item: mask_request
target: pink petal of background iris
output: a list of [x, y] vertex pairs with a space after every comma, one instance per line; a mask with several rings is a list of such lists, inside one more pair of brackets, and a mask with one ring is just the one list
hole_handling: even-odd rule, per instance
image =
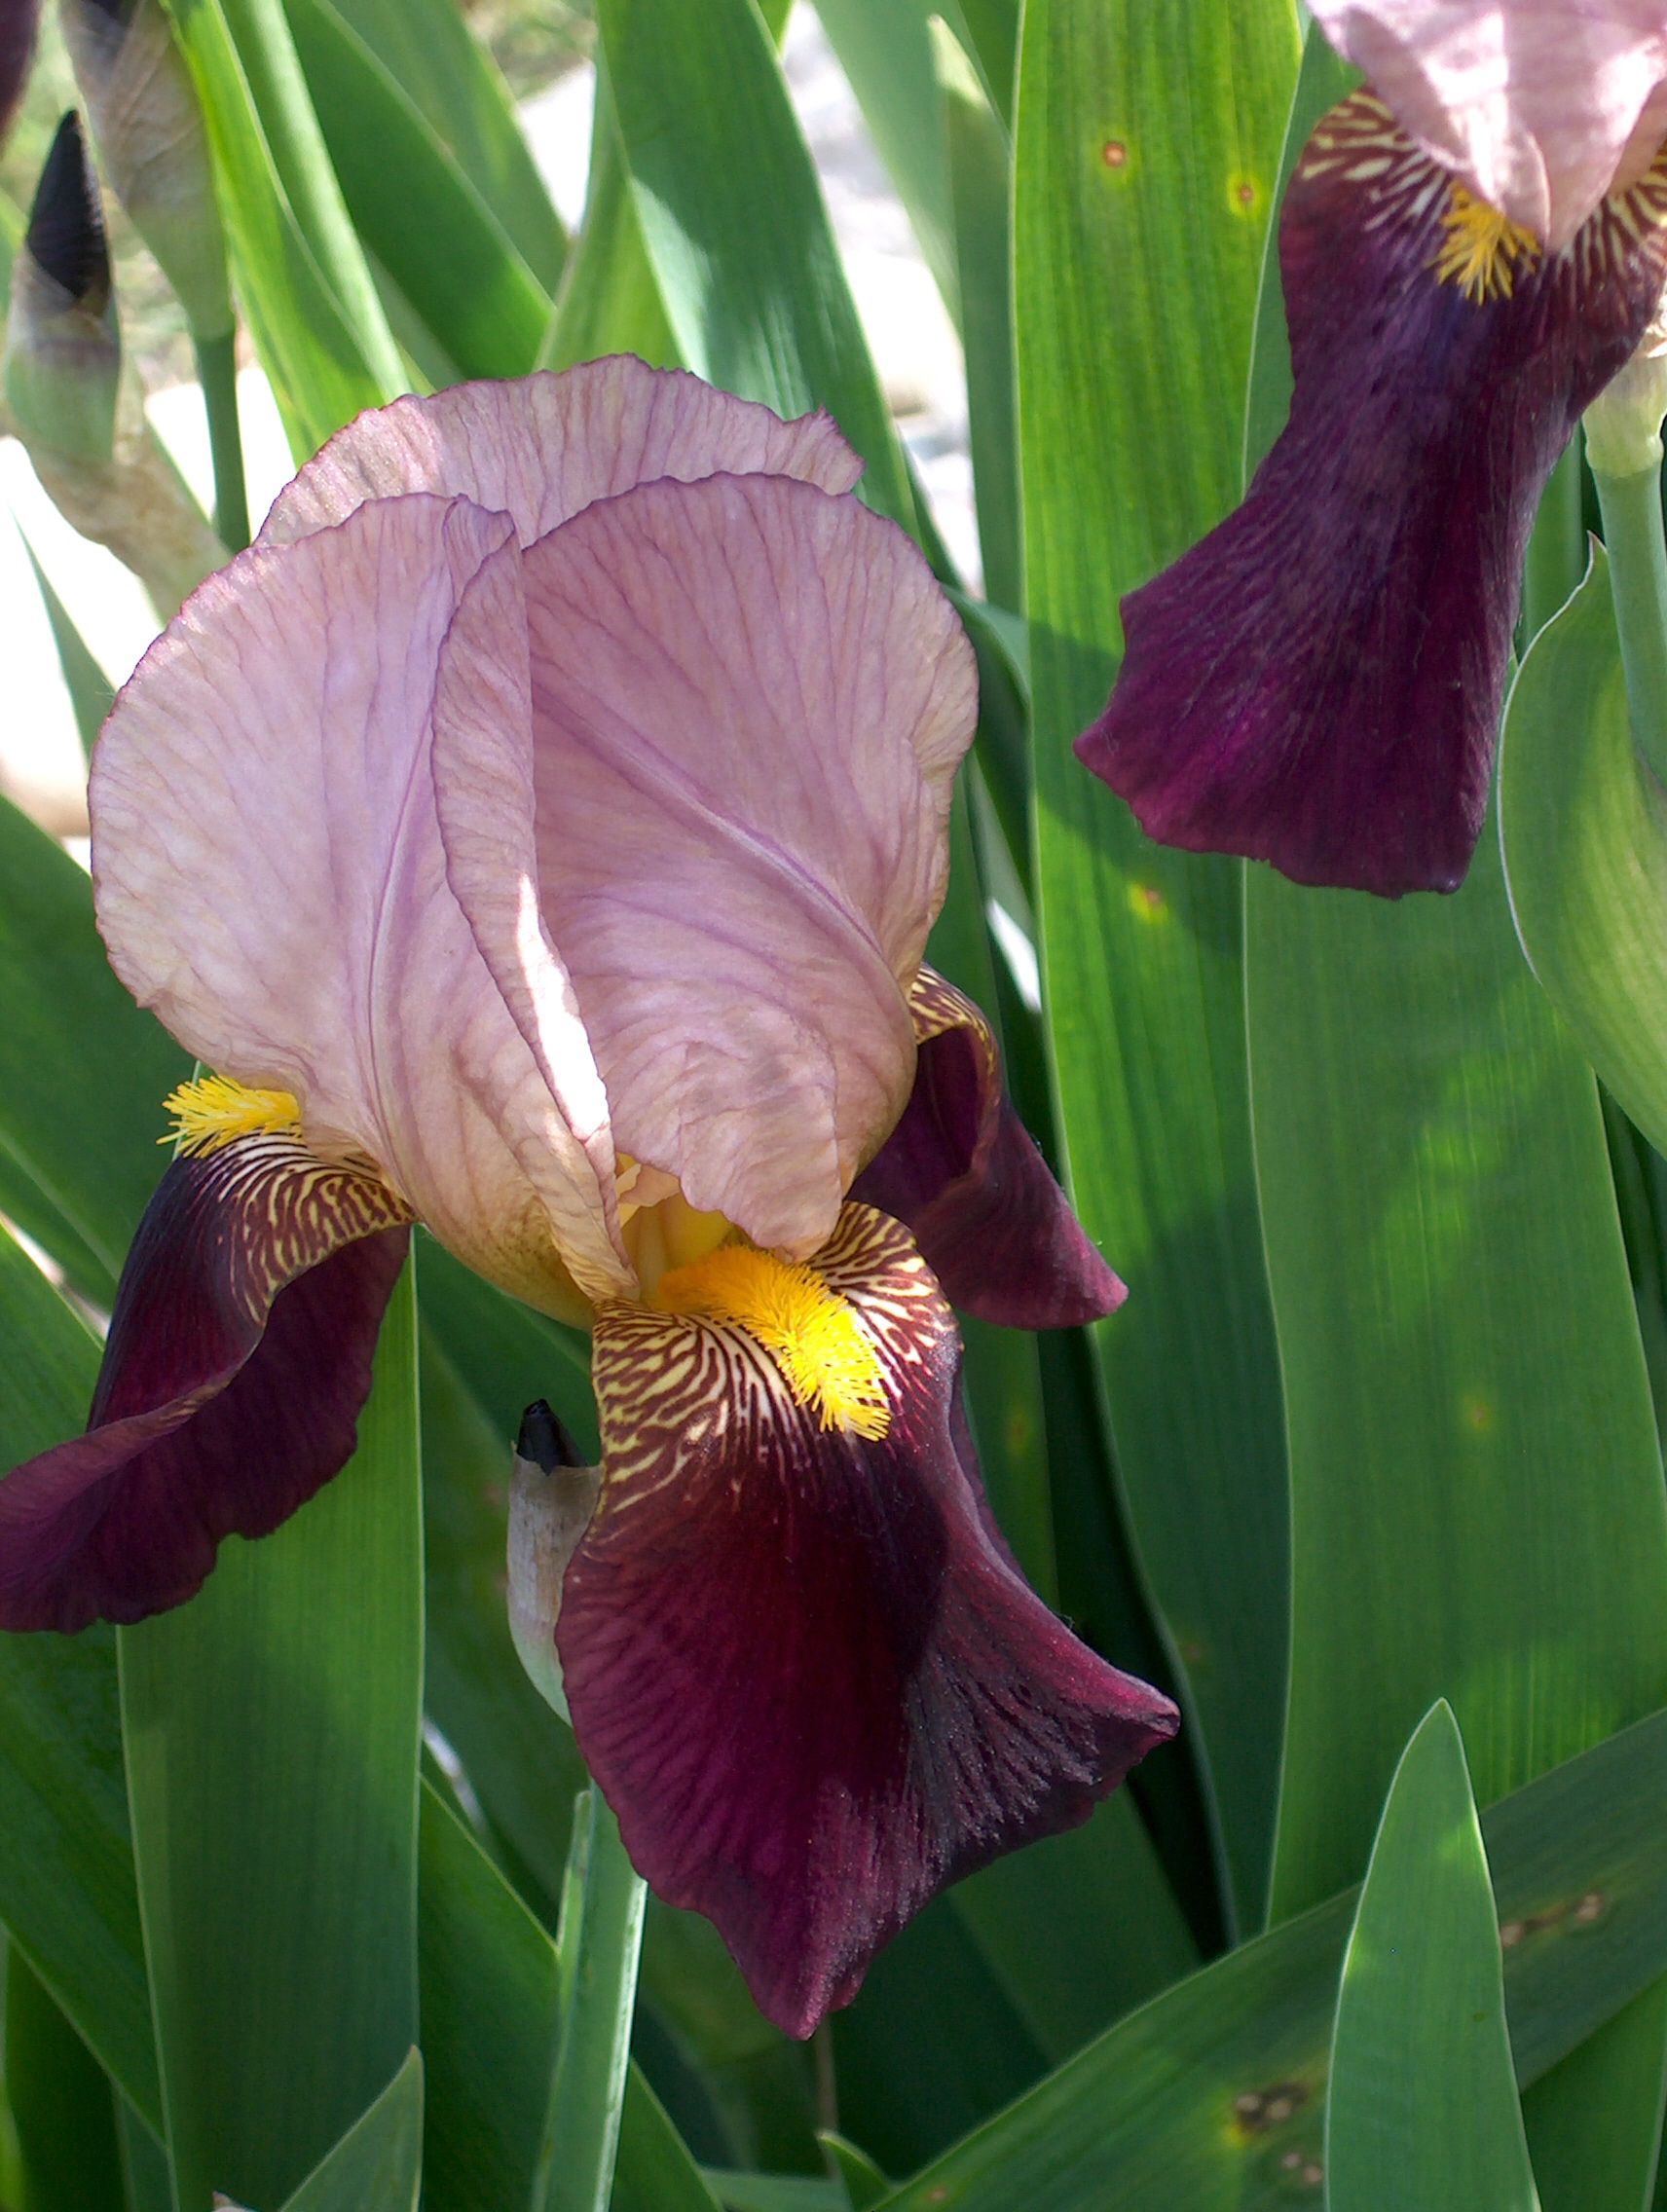
[[1362, 69], [1413, 139], [1471, 189], [1556, 250], [1567, 243], [1611, 189], [1643, 175], [1667, 130], [1667, 7], [1657, 0], [1314, 0], [1314, 14], [1336, 49]]

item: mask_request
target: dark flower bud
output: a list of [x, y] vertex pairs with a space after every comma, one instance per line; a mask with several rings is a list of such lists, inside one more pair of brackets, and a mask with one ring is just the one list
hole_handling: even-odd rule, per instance
[[584, 1465], [583, 1457], [568, 1431], [546, 1400], [540, 1399], [530, 1404], [523, 1415], [516, 1446], [515, 1457], [537, 1466], [547, 1477], [559, 1466], [575, 1467]]
[[20, 434], [31, 446], [37, 442], [80, 461], [107, 461], [112, 457], [121, 345], [112, 301], [108, 255], [97, 187], [73, 110], [61, 119], [37, 188], [24, 243], [14, 262], [5, 362], [6, 392]]
[[165, 621], [199, 581], [225, 559], [225, 553], [146, 421], [137, 383], [123, 378], [120, 342], [99, 198], [77, 118], [73, 111], [62, 119], [41, 178], [24, 241], [14, 259], [3, 383], [14, 423], [46, 491], [76, 531], [111, 549], [140, 579]]
[[554, 1633], [567, 1567], [594, 1513], [600, 1490], [601, 1469], [585, 1466], [574, 1442], [545, 1400], [537, 1400], [523, 1415], [512, 1468], [508, 1535], [508, 1609], [510, 1629], [523, 1666], [540, 1694], [566, 1718], [567, 1707]]
[[160, 0], [60, 0], [61, 24], [108, 185], [165, 272], [199, 341], [222, 337], [234, 327], [225, 248], [200, 101]]

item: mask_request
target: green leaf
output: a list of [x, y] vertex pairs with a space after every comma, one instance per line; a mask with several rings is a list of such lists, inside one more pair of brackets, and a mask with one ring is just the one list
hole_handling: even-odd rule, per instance
[[354, 1458], [278, 1531], [254, 1544], [228, 1537], [204, 1590], [187, 1604], [119, 1633], [123, 1718], [138, 1877], [168, 2138], [181, 2206], [199, 2207], [215, 2187], [255, 2207], [281, 2203], [374, 2098], [417, 2040], [417, 1797], [423, 1649], [421, 1502], [414, 1283], [408, 1268], [388, 1309]]
[[124, 2212], [123, 2173], [110, 2081], [16, 1944], [8, 1949], [5, 1972], [5, 2094], [15, 2120], [24, 2181], [22, 2212]]
[[117, 2120], [128, 2197], [128, 2212], [173, 2212], [171, 2174], [166, 2150], [140, 2120], [125, 2097], [118, 2100]]
[[[640, 1973], [639, 2023], [646, 2012], [669, 2040], [678, 2058], [705, 2094], [728, 2161], [770, 2168], [814, 2170], [817, 2165], [814, 2086], [809, 2052], [786, 2038], [760, 2014], [714, 1925], [701, 1914], [670, 1907], [650, 1894], [648, 1900]], [[659, 2079], [650, 2043], [638, 2053], [650, 2077]]]
[[1243, 1043], [1240, 864], [1150, 847], [1124, 807], [1071, 757], [1070, 740], [1102, 710], [1120, 652], [1118, 598], [1179, 554], [1226, 512], [1239, 493], [1241, 418], [1262, 243], [1298, 52], [1294, 10], [1282, 0], [1195, 0], [1160, 9], [1130, 0], [1032, 0], [1024, 11], [1017, 150], [1015, 255], [1020, 433], [1034, 701], [1038, 912], [1065, 1152], [1078, 1211], [1133, 1291], [1127, 1309], [1098, 1331], [1125, 1494], [1143, 1571], [1183, 1670], [1186, 1735], [1218, 1808], [1229, 1894], [1244, 1926], [1260, 1921], [1271, 1846], [1285, 1665], [1286, 1497], [1277, 1359], [1256, 1218]]
[[106, 674], [87, 645], [41, 566], [26, 533], [19, 527], [19, 534], [47, 612], [64, 682], [69, 693], [83, 749], [88, 757], [116, 693]]
[[390, 2082], [287, 2201], [282, 2212], [415, 2212], [421, 2188], [424, 2124], [424, 2071], [421, 2053], [414, 2047]]
[[[286, 81], [280, 40], [278, 114], [265, 113], [257, 90], [274, 90], [260, 55], [241, 52], [223, 0], [167, 0], [204, 109], [238, 293], [274, 391], [298, 463], [357, 412], [395, 396], [407, 382], [366, 270], [361, 287], [352, 265], [363, 266], [355, 240], [332, 256], [309, 228], [309, 216], [328, 209], [323, 228], [338, 247], [346, 211], [334, 222], [330, 195], [340, 196], [321, 149], [283, 131], [286, 110], [311, 112], [292, 48], [287, 57], [294, 81]], [[275, 0], [246, 0], [269, 30]], [[351, 307], [336, 287], [344, 263], [352, 274]], [[313, 187], [299, 209], [290, 196], [296, 184]]]
[[557, 2020], [556, 1954], [549, 1938], [465, 1827], [426, 1782], [421, 1788], [419, 1915], [422, 2038], [426, 2083], [424, 2149], [424, 2201], [429, 2212], [480, 2212], [481, 2206], [519, 2208], [529, 2204], [540, 2139]]
[[1657, 1150], [1667, 1149], [1667, 793], [1641, 759], [1632, 741], [1607, 557], [1599, 545], [1586, 577], [1566, 608], [1535, 639], [1510, 693], [1501, 747], [1500, 804], [1512, 912], [1533, 970], [1608, 1088]]
[[1398, 1744], [1430, 1699], [1448, 1690], [1471, 1746], [1477, 1794], [1488, 1802], [1667, 1697], [1667, 1520], [1651, 1404], [1626, 1273], [1594, 1085], [1521, 960], [1511, 930], [1495, 838], [1485, 832], [1464, 887], [1451, 899], [1383, 903], [1363, 894], [1313, 892], [1258, 868], [1248, 886], [1248, 1010], [1263, 1212], [1290, 1423], [1294, 1573], [1292, 1677], [1275, 1896], [1280, 1914], [1317, 1900], [1359, 1871]]
[[1475, 2212], [1537, 2212], [1504, 2014], [1500, 1942], [1488, 1867], [1458, 1726], [1445, 1701], [1438, 1701], [1411, 1738], [1392, 1779], [1346, 1952], [1332, 2046], [1325, 2139], [1326, 2202], [1331, 2212], [1422, 2212], [1446, 2201]]
[[[1338, 1976], [1355, 1901], [1350, 1891], [1231, 1952], [1134, 2013], [883, 2201], [888, 2212], [1277, 2212], [1319, 2186], [1325, 2077]], [[1667, 1787], [1667, 1711], [1615, 1735], [1484, 1813], [1481, 1823], [1505, 1941], [1505, 1998], [1518, 2086], [1533, 2084], [1643, 1994], [1667, 1968], [1667, 1835], [1658, 1814]]]
[[60, 846], [5, 799], [0, 799], [0, 1207], [64, 1268], [76, 1288], [106, 1309], [113, 1299], [120, 1263], [165, 1162], [155, 1141], [164, 1134], [163, 1097], [191, 1073], [191, 1061], [150, 1015], [139, 1011], [111, 971], [93, 926], [91, 882]]
[[380, 309], [373, 281], [331, 164], [281, 0], [215, 0], [236, 49], [285, 197], [368, 365], [391, 394], [402, 388], [399, 359]]
[[538, 365], [558, 369], [616, 351], [634, 352], [653, 366], [682, 366], [655, 274], [645, 244], [623, 151], [604, 54], [597, 54], [589, 176], [584, 220], [567, 263]]
[[[429, 2212], [480, 2212], [481, 2207], [528, 2205], [541, 2142], [560, 2004], [556, 1946], [464, 1827], [426, 1784], [422, 1790], [420, 1918], [423, 2039], [427, 2086], [423, 2199]], [[627, 2070], [611, 2212], [714, 2212], [696, 2168], [634, 2064]]]
[[945, 119], [938, 86], [930, 20], [933, 10], [921, 0], [818, 0], [817, 15], [861, 108], [873, 144], [889, 173], [950, 316], [959, 326], [961, 308]]
[[336, 13], [390, 75], [498, 222], [545, 292], [553, 293], [562, 275], [567, 247], [566, 234], [524, 137], [507, 86], [489, 53], [469, 29], [455, 0], [331, 0]]
[[934, 1899], [874, 1958], [854, 2003], [830, 2017], [840, 2125], [889, 2171], [907, 2174], [1037, 2082], [1047, 2063], [1042, 2050], [948, 1895]]
[[945, 115], [957, 283], [966, 370], [970, 439], [984, 591], [1003, 608], [1017, 609], [1022, 605], [1022, 562], [1019, 489], [1011, 269], [1012, 146], [1010, 136], [955, 41], [940, 24], [933, 35]]
[[866, 2212], [889, 2193], [891, 2185], [874, 2161], [857, 2146], [833, 2129], [818, 2130], [818, 2139], [828, 2157], [833, 2160], [842, 2180], [852, 2212]]
[[1126, 1795], [1099, 1804], [1087, 1824], [1000, 1859], [950, 1891], [951, 1901], [1049, 2064], [1057, 2064], [1151, 1995], [1191, 1972], [1198, 1958], [1175, 1901]]
[[624, 2097], [647, 1887], [625, 1854], [614, 1815], [593, 1784], [575, 1805], [558, 1939], [559, 2033], [532, 2212], [609, 2212]]
[[473, 1273], [422, 1229], [417, 1233], [424, 1328], [443, 1346], [465, 1389], [476, 1398], [500, 1460], [496, 1473], [500, 1480], [526, 1406], [537, 1397], [548, 1399], [591, 1462], [601, 1457], [597, 1417], [589, 1380], [589, 1343], [585, 1335], [527, 1307]]
[[28, 224], [28, 214], [8, 192], [0, 188], [0, 313], [4, 313], [9, 297], [11, 268], [16, 249], [24, 238]]
[[[1142, 1768], [1142, 1810], [1152, 1819], [1154, 1787], [1163, 1803], [1156, 1825], [1163, 1868], [1127, 1802], [1105, 1807], [1087, 1827], [1012, 1855], [956, 1889], [953, 1902], [995, 1978], [1050, 2062], [1063, 2058], [1116, 2016], [1195, 1964], [1192, 1940], [1163, 1875], [1185, 1880], [1201, 1925], [1215, 1930], [1214, 1881], [1207, 1826], [1170, 1753], [1167, 1788], [1161, 1764]], [[992, 1508], [1029, 1581], [1098, 1648], [1140, 1673], [1163, 1675], [1167, 1669], [1118, 1541], [1099, 1412], [1076, 1335], [1037, 1338], [962, 1317], [971, 1419]], [[984, 884], [966, 800], [977, 788], [977, 766], [962, 773], [952, 813], [949, 895], [929, 940], [927, 958], [994, 1016], [1000, 998], [985, 919]], [[1013, 1050], [1041, 1051], [1030, 1010], [1012, 1008], [1000, 1024], [1014, 1088]], [[1021, 1098], [1050, 1143], [1049, 1101]]]
[[549, 319], [550, 297], [438, 131], [332, 0], [285, 0], [289, 20], [328, 149], [352, 217], [363, 240], [464, 377], [511, 377], [533, 369]]
[[[1129, 1791], [1121, 1790], [1097, 1810], [1088, 1827], [1023, 1850], [935, 1900], [877, 1956], [854, 2004], [832, 2020], [841, 2125], [890, 2171], [906, 2173], [1034, 2082], [1052, 2060], [1114, 2016], [1187, 1973], [1198, 1956]], [[1062, 1987], [1050, 1978], [1075, 1941], [1081, 1952]], [[1048, 1915], [1063, 1912], [1064, 1925], [1049, 1927]]]
[[1541, 498], [1530, 539], [1525, 568], [1521, 620], [1523, 641], [1531, 641], [1572, 596], [1586, 573], [1589, 540], [1583, 515], [1583, 439], [1578, 429], [1554, 468]]
[[[106, 2070], [155, 2129], [161, 2130], [161, 2111], [124, 1779], [113, 1632], [99, 1625], [75, 1637], [0, 1635], [0, 1918], [12, 1932], [15, 1957], [22, 1954]], [[10, 1237], [0, 1232], [0, 1336], [10, 1354], [9, 1387], [0, 1398], [0, 1453], [8, 1466], [81, 1429], [98, 1366], [97, 1342]]]
[[[1491, 1798], [1658, 1701], [1667, 1682], [1660, 1450], [1615, 1214], [1615, 1196], [1591, 1080], [1519, 965], [1491, 824], [1462, 894], [1451, 903], [1305, 892], [1259, 868], [1248, 879], [1247, 992], [1260, 1185], [1291, 1436], [1293, 1552], [1292, 1684], [1274, 1891], [1277, 1910], [1314, 1899], [1354, 1871], [1398, 1740], [1430, 1697], [1453, 1694], [1476, 1757], [1479, 1793]], [[1547, 2166], [1547, 2212], [1632, 2212], [1648, 2174], [1659, 2089], [1635, 2113], [1617, 2110], [1613, 2084], [1628, 2076], [1660, 2081], [1663, 2019], [1644, 2008], [1630, 2030], [1645, 2041], [1597, 2096], [1585, 2056], [1529, 2105], [1536, 2133], [1559, 2111], [1557, 2164]], [[1555, 1320], [1526, 1287], [1534, 1274], [1559, 1283]], [[1606, 1451], [1590, 1460], [1591, 1408], [1602, 1403]], [[1261, 327], [1283, 320], [1268, 270]], [[1439, 1593], [1426, 1568], [1442, 1558]]]
[[[1594, 1085], [1516, 950], [1491, 823], [1461, 893], [1389, 906], [1361, 895], [1304, 892], [1260, 869], [1249, 884], [1248, 1003], [1265, 1230], [1284, 1364], [1291, 1441], [1294, 1589], [1291, 1690], [1275, 1897], [1281, 1912], [1321, 1898], [1362, 1864], [1376, 1793], [1422, 1701], [1448, 1690], [1471, 1742], [1478, 1795], [1496, 1797], [1667, 1694], [1667, 1562], [1659, 1453]], [[1638, 2190], [1623, 2174], [1602, 2194], [1598, 2166], [1626, 2135], [1623, 2115], [1551, 2086], [1587, 2145], [1569, 2161], [1583, 2177], [1564, 2205], [1631, 2207]], [[1639, 2067], [1660, 2067], [1662, 2020], [1640, 2017], [1635, 2031], [1654, 2039]]]
[[828, 2179], [716, 2169], [707, 2169], [705, 2178], [724, 2212], [850, 2212], [851, 2200], [841, 2182]]
[[718, 2212], [717, 2200], [635, 2061], [628, 2070], [614, 2181], [609, 2212]]
[[941, 14], [976, 66], [990, 105], [1006, 126], [1010, 125], [1019, 49], [1019, 0], [946, 0]]
[[918, 522], [900, 449], [848, 290], [808, 151], [798, 129], [770, 35], [753, 0], [599, 0], [597, 20], [643, 234], [683, 360], [708, 381], [794, 416], [826, 405], [868, 464], [863, 490], [870, 502], [913, 530]]
[[1662, 2120], [1667, 2029], [1667, 1980], [1663, 1978], [1633, 2000], [1537, 2083], [1523, 2106], [1529, 2151], [1542, 2204], [1548, 2207], [1612, 2204], [1629, 2212], [1642, 2212], [1653, 2199]]

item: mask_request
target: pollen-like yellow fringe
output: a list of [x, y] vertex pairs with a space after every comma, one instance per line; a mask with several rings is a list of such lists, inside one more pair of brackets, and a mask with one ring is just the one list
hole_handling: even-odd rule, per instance
[[190, 1155], [211, 1154], [237, 1139], [253, 1134], [301, 1135], [299, 1101], [287, 1091], [252, 1088], [215, 1074], [181, 1085], [164, 1100], [165, 1109], [175, 1119], [168, 1132], [158, 1142], [174, 1144], [180, 1152]]
[[1457, 183], [1450, 187], [1448, 206], [1442, 218], [1445, 236], [1431, 263], [1438, 279], [1455, 282], [1473, 302], [1511, 297], [1519, 265], [1533, 267], [1541, 250], [1534, 234]]
[[652, 1302], [665, 1310], [740, 1326], [757, 1339], [773, 1356], [798, 1403], [815, 1411], [824, 1429], [837, 1427], [872, 1441], [886, 1435], [891, 1419], [878, 1354], [847, 1301], [808, 1265], [787, 1263], [753, 1247], [730, 1245], [661, 1277]]

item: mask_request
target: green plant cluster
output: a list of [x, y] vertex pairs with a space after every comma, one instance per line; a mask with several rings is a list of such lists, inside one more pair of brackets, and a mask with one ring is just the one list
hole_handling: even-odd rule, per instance
[[[1179, 1698], [1184, 1730], [1084, 1827], [999, 1862], [932, 1904], [807, 2050], [763, 2022], [707, 1923], [632, 1898], [570, 1736], [519, 1671], [502, 1613], [504, 1488], [521, 1407], [542, 1395], [595, 1451], [583, 1343], [503, 1299], [424, 1237], [389, 1316], [355, 1460], [274, 1537], [227, 1544], [201, 1597], [137, 1628], [0, 1640], [0, 1918], [9, 1934], [0, 2199], [19, 2212], [205, 2212], [216, 2189], [256, 2212], [1650, 2212], [1667, 2058], [1667, 1530], [1658, 1412], [1666, 1401], [1667, 860], [1658, 788], [1638, 770], [1607, 571], [1586, 566], [1576, 501], [1547, 505], [1534, 558], [1530, 649], [1508, 711], [1498, 811], [1459, 895], [1388, 903], [1152, 845], [1069, 752], [1117, 671], [1120, 600], [1223, 517], [1281, 421], [1290, 387], [1270, 229], [1296, 146], [1349, 79], [1284, 0], [859, 0], [819, 8], [964, 340], [985, 599], [960, 590], [884, 403], [777, 55], [787, 0], [596, 0], [597, 112], [586, 220], [569, 239], [525, 150], [502, 75], [451, 0], [167, 0], [206, 120], [239, 307], [301, 461], [347, 419], [404, 390], [630, 350], [794, 414], [825, 405], [866, 459], [865, 497], [917, 536], [961, 605], [981, 659], [982, 721], [956, 797], [951, 893], [928, 956], [999, 1018], [1015, 1097], [1132, 1296], [1110, 1323], [1038, 1340], [966, 1324], [968, 1396], [994, 1508], [1030, 1580], [1098, 1648]], [[0, 1404], [6, 1465], [80, 1425], [123, 1254], [157, 1177], [163, 1096], [192, 1069], [104, 965], [85, 876], [49, 836], [0, 801]], [[1010, 949], [1027, 937], [1041, 955], [1041, 1010]]]

